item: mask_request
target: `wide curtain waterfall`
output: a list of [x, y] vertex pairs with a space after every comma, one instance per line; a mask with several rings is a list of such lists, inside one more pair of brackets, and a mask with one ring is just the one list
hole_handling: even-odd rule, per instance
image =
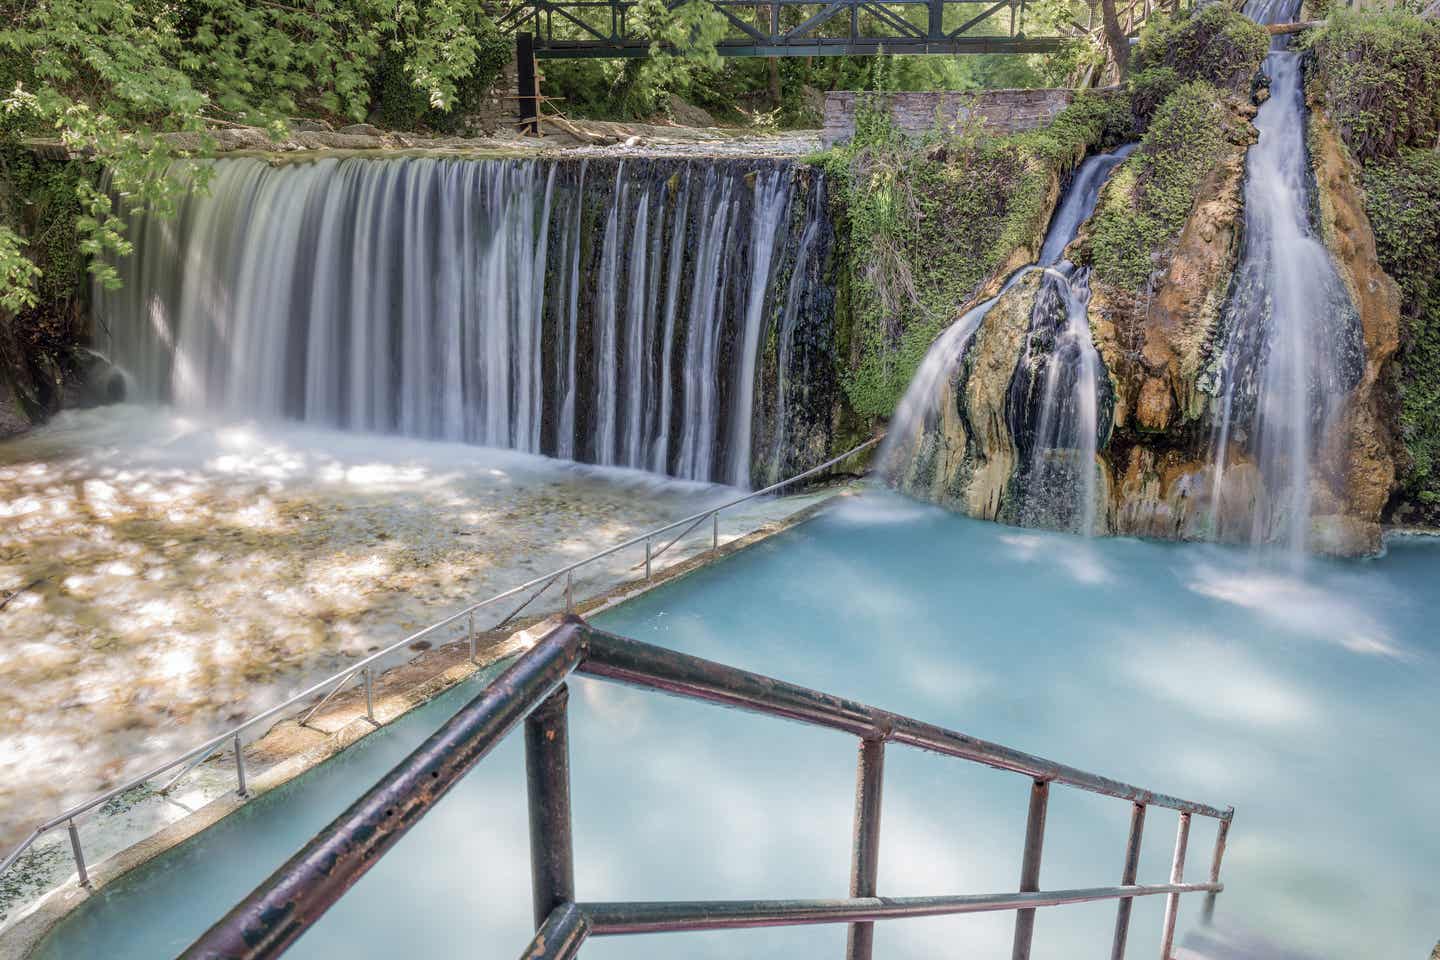
[[116, 291], [96, 290], [96, 311], [114, 361], [129, 374], [138, 399], [263, 417], [288, 417], [336, 427], [492, 445], [745, 486], [793, 464], [780, 455], [788, 425], [758, 419], [808, 417], [779, 395], [794, 375], [774, 364], [809, 364], [814, 353], [792, 341], [824, 339], [806, 326], [826, 322], [793, 287], [814, 279], [815, 236], [829, 231], [815, 173], [781, 161], [625, 159], [530, 161], [420, 158], [323, 160], [276, 166], [259, 159], [234, 157], [210, 164], [208, 188], [183, 190], [175, 217], [131, 214], [134, 253], [116, 263], [124, 284]]

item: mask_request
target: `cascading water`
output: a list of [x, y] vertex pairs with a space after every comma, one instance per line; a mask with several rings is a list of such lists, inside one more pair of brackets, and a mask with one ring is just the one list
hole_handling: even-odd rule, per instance
[[97, 313], [116, 362], [134, 377], [137, 399], [265, 417], [289, 417], [343, 428], [494, 445], [743, 486], [751, 482], [753, 446], [768, 473], [772, 436], [784, 436], [784, 424], [757, 425], [761, 368], [776, 361], [764, 352], [770, 325], [794, 324], [791, 279], [826, 210], [811, 203], [791, 217], [799, 174], [784, 162], [663, 159], [535, 161], [432, 159], [330, 160], [275, 167], [255, 158], [215, 161], [209, 191], [187, 190], [173, 219], [132, 214], [133, 254], [117, 262], [124, 286], [96, 292]]
[[1032, 311], [1022, 359], [1009, 386], [1006, 416], [1012, 435], [1020, 441], [1022, 457], [1014, 482], [1020, 506], [1019, 521], [1069, 527], [1086, 534], [1094, 529], [1097, 503], [1095, 453], [1098, 441], [1101, 384], [1100, 361], [1091, 340], [1087, 310], [1089, 298], [1088, 273], [1059, 258], [1096, 206], [1100, 190], [1114, 168], [1135, 148], [1129, 144], [1113, 152], [1089, 158], [1079, 168], [1048, 229], [1038, 263], [1013, 273], [996, 296], [971, 309], [936, 339], [913, 378], [895, 414], [880, 460], [884, 474], [894, 483], [913, 492], [934, 496], [939, 468], [936, 462], [942, 419], [955, 403], [953, 382], [966, 351], [983, 321], [1011, 288], [1035, 270], [1045, 271]]
[[[1101, 427], [1102, 365], [1092, 340], [1088, 311], [1090, 298], [1089, 271], [1062, 259], [1064, 250], [1097, 203], [1101, 188], [1114, 170], [1136, 147], [1132, 144], [1090, 159], [1081, 167], [1050, 227], [1037, 265], [1045, 269], [1032, 311], [1022, 357], [1013, 374], [1007, 401], [1007, 420], [1020, 454], [1014, 485], [1018, 489], [1019, 519], [1024, 525], [1056, 527], [1087, 535], [1094, 534], [1099, 504], [1097, 452]], [[1102, 392], [1108, 396], [1108, 378]]]
[[[1245, 214], [1242, 252], [1225, 313], [1226, 337], [1217, 362], [1218, 409], [1213, 447], [1212, 507], [1216, 537], [1286, 544], [1297, 558], [1305, 547], [1312, 508], [1312, 461], [1317, 448], [1343, 408], [1345, 396], [1358, 379], [1364, 364], [1362, 334], [1347, 292], [1310, 220], [1311, 181], [1300, 61], [1278, 37], [1263, 65], [1271, 89], [1255, 120], [1260, 139], [1247, 155], [1244, 188]], [[1250, 0], [1245, 14], [1261, 24], [1292, 20], [1298, 12], [1298, 0]], [[1252, 460], [1259, 475], [1258, 489], [1230, 475], [1240, 456]]]

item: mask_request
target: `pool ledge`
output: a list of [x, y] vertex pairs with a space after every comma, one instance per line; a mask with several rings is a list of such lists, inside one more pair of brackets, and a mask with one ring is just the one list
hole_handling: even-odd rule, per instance
[[[248, 778], [249, 795], [243, 799], [227, 788], [176, 821], [87, 867], [92, 886], [83, 888], [73, 877], [29, 903], [16, 903], [12, 917], [0, 930], [0, 960], [28, 960], [43, 939], [69, 914], [129, 872], [194, 837], [253, 800], [293, 780], [479, 672], [495, 672], [510, 659], [532, 646], [556, 622], [554, 615], [516, 619], [517, 632], [481, 634], [475, 662], [470, 661], [468, 646], [463, 640], [429, 650], [379, 675], [374, 682], [374, 723], [367, 717], [363, 690], [356, 688], [337, 695], [302, 728], [294, 717], [279, 721], [244, 751], [247, 770], [258, 771]], [[811, 501], [798, 509], [698, 555], [678, 559], [655, 570], [649, 579], [612, 585], [576, 603], [577, 612], [586, 616], [602, 612], [746, 549], [813, 517], [836, 497], [850, 496], [858, 487], [852, 481], [824, 487], [818, 500], [813, 491], [795, 499]], [[208, 758], [191, 776], [214, 785], [232, 780], [233, 760], [228, 753]], [[16, 883], [24, 884], [23, 867], [18, 863]]]

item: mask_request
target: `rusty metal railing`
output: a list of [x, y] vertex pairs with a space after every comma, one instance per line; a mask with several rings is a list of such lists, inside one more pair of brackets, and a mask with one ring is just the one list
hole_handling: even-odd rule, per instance
[[[326, 703], [358, 676], [365, 692], [368, 718], [374, 723], [373, 684], [376, 669], [383, 660], [445, 628], [463, 623], [472, 662], [477, 656], [476, 612], [501, 601], [530, 594], [520, 605], [504, 616], [492, 630], [509, 622], [563, 578], [563, 601], [566, 612], [575, 610], [574, 581], [575, 571], [625, 550], [643, 546], [644, 558], [630, 569], [643, 569], [643, 580], [651, 579], [654, 561], [707, 520], [711, 522], [711, 551], [720, 549], [719, 515], [740, 504], [779, 492], [817, 476], [875, 446], [885, 438], [882, 434], [799, 474], [648, 531], [467, 606], [367, 656], [281, 702], [238, 723], [230, 729], [114, 787], [69, 808], [37, 825], [0, 863], [1, 877], [44, 835], [63, 826], [67, 832], [79, 884], [89, 887], [90, 881], [77, 821], [116, 798], [170, 773], [170, 778], [153, 792], [164, 795], [202, 763], [227, 746], [232, 749], [237, 795], [247, 797], [243, 735], [323, 693], [299, 721], [302, 726]], [[679, 530], [657, 550], [653, 545]]]
[[[700, 658], [605, 633], [572, 615], [545, 637], [191, 946], [181, 960], [262, 960], [280, 955], [452, 787], [519, 723], [525, 722], [533, 907], [537, 934], [521, 955], [528, 960], [562, 960], [575, 956], [587, 937], [800, 924], [849, 923], [848, 960], [869, 960], [875, 921], [899, 918], [1015, 910], [1013, 960], [1029, 957], [1037, 908], [1104, 900], [1118, 900], [1112, 959], [1124, 958], [1134, 897], [1166, 896], [1161, 960], [1170, 960], [1180, 895], [1205, 892], [1204, 920], [1212, 917], [1226, 839], [1233, 812], [1151, 791], [893, 713]], [[576, 901], [571, 830], [566, 677], [576, 673], [849, 733], [860, 739], [850, 896], [846, 899], [596, 903]], [[884, 752], [888, 743], [914, 747], [1012, 772], [1032, 778], [1019, 890], [991, 894], [893, 898], [876, 894]], [[1055, 783], [1131, 802], [1133, 812], [1119, 886], [1041, 891], [1039, 881], [1048, 795]], [[1146, 810], [1152, 806], [1178, 810], [1179, 824], [1169, 883], [1137, 884], [1136, 873]], [[1219, 820], [1208, 882], [1188, 883], [1182, 879], [1192, 816]]]

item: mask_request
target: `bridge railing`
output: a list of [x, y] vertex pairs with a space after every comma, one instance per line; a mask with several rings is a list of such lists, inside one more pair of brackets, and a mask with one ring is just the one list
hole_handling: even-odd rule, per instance
[[526, 598], [493, 626], [492, 631], [508, 624], [551, 588], [563, 584], [564, 610], [574, 611], [574, 578], [583, 568], [624, 551], [643, 549], [643, 558], [631, 567], [650, 580], [656, 560], [708, 521], [711, 525], [711, 551], [720, 548], [719, 515], [749, 501], [781, 492], [820, 475], [881, 443], [882, 434], [799, 474], [635, 536], [545, 574], [471, 604], [375, 652], [273, 706], [246, 719], [218, 735], [40, 823], [0, 863], [0, 877], [10, 870], [44, 835], [63, 827], [67, 831], [79, 882], [86, 887], [90, 882], [79, 825], [83, 818], [114, 799], [170, 775], [153, 792], [164, 796], [189, 774], [228, 745], [231, 749], [238, 796], [248, 796], [243, 738], [267, 721], [273, 721], [320, 696], [299, 721], [302, 726], [326, 703], [356, 679], [364, 687], [368, 718], [374, 722], [373, 684], [376, 671], [387, 658], [446, 629], [463, 625], [472, 661], [477, 657], [478, 636], [475, 623], [476, 613], [508, 599]]
[[[714, 44], [721, 56], [801, 56], [886, 53], [917, 54], [989, 53], [994, 52], [1031, 53], [1054, 51], [1069, 39], [1059, 35], [1028, 36], [1024, 31], [1027, 0], [766, 0], [709, 0], [709, 6], [724, 20], [728, 32]], [[636, 58], [650, 55], [651, 38], [632, 17], [639, 0], [525, 0], [505, 12], [498, 20], [502, 32], [533, 35], [533, 55], [540, 58], [581, 57]]]
[[[521, 955], [528, 960], [566, 960], [591, 936], [847, 922], [847, 960], [871, 958], [874, 922], [888, 919], [1014, 910], [1013, 959], [1029, 958], [1037, 908], [1085, 902], [1118, 900], [1111, 960], [1123, 960], [1133, 902], [1137, 896], [1166, 896], [1160, 957], [1171, 959], [1180, 896], [1205, 892], [1204, 920], [1211, 919], [1233, 807], [1224, 809], [1155, 792], [876, 708], [689, 655], [605, 633], [572, 616], [546, 636], [184, 952], [184, 959], [260, 960], [279, 956], [389, 850], [431, 807], [523, 720], [525, 728], [533, 908], [537, 934]], [[601, 903], [577, 901], [574, 883], [566, 678], [574, 673], [840, 731], [859, 738], [859, 752], [849, 897], [840, 899]], [[877, 895], [884, 754], [889, 744], [912, 747], [1012, 772], [1032, 779], [1018, 890], [987, 894], [892, 898]], [[1119, 885], [1042, 891], [1039, 883], [1048, 798], [1053, 783], [1127, 801], [1132, 814]], [[1139, 884], [1136, 877], [1146, 811], [1155, 806], [1180, 814], [1168, 883]], [[1186, 883], [1184, 875], [1190, 825], [1194, 815], [1219, 821], [1208, 881]]]

